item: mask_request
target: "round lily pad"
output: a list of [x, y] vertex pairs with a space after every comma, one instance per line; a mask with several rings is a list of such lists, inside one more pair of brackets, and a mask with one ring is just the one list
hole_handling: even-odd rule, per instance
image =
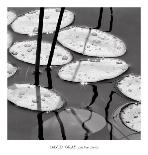
[[16, 73], [17, 69], [17, 67], [14, 67], [12, 64], [8, 63], [7, 64], [7, 76], [8, 78], [12, 76]]
[[112, 115], [109, 121], [112, 123], [112, 127], [113, 127], [112, 133], [115, 138], [120, 140], [124, 139], [129, 140], [140, 139], [140, 135], [141, 129], [140, 130], [141, 122], [141, 115], [140, 117], [141, 111], [141, 104], [137, 102], [131, 102], [122, 105], [115, 110]]
[[8, 11], [7, 14], [7, 25], [11, 24], [16, 18], [18, 16], [15, 14], [16, 13], [12, 11]]
[[[36, 52], [37, 44], [36, 40], [30, 40], [32, 41], [27, 41], [17, 42], [12, 45], [9, 49], [9, 52], [16, 58], [20, 60], [28, 63], [35, 64], [36, 56]], [[51, 65], [62, 65], [67, 63], [71, 61], [73, 57], [72, 56], [70, 52], [69, 52], [64, 48], [59, 45], [56, 45], [55, 48], [53, 57]], [[50, 53], [51, 47], [52, 44], [47, 42], [42, 42], [41, 45], [40, 66], [41, 65], [47, 65]]]
[[128, 75], [127, 75], [121, 79], [121, 80], [117, 82], [117, 86], [120, 91], [126, 96], [134, 100], [138, 101], [142, 100], [140, 99], [141, 95], [141, 76], [139, 75], [130, 74]]
[[111, 79], [116, 77], [120, 75], [125, 72], [128, 68], [128, 64], [122, 60], [118, 59], [110, 58], [100, 58], [96, 59], [92, 58], [93, 59], [88, 59], [72, 62], [68, 64], [67, 64], [60, 69], [58, 73], [59, 77], [64, 80], [75, 82], [85, 83], [86, 82], [95, 82], [107, 79]]
[[109, 33], [104, 32], [96, 29], [93, 29], [86, 27], [71, 26], [69, 27], [64, 29], [60, 31], [58, 37], [58, 41], [64, 46], [76, 52], [80, 53], [84, 55], [99, 57], [117, 57], [122, 55], [125, 54], [126, 50], [126, 46], [124, 42], [120, 39], [117, 37]]
[[[39, 15], [40, 11], [38, 10], [34, 10], [18, 17], [11, 25], [12, 29], [16, 32], [22, 34], [27, 34], [31, 36], [34, 35], [36, 35], [38, 31]], [[44, 11], [43, 28], [43, 33], [53, 33], [56, 29], [57, 24], [60, 12], [60, 8], [46, 8]], [[74, 19], [74, 15], [71, 11], [65, 10], [63, 16], [60, 29], [61, 28], [65, 27], [72, 23]]]
[[58, 109], [59, 109], [63, 106], [65, 102], [63, 98], [57, 92], [53, 90], [49, 90], [40, 86], [38, 86], [27, 84], [15, 84], [8, 87], [8, 100], [15, 104], [16, 105], [20, 107], [26, 108], [31, 110], [44, 111], [52, 111]]

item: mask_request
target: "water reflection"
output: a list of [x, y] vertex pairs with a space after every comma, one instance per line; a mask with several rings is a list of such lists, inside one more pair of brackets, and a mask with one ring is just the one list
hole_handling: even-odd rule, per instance
[[111, 32], [113, 27], [113, 10], [111, 6], [110, 9], [110, 19], [109, 30], [105, 32]]
[[112, 90], [109, 96], [109, 101], [108, 101], [106, 106], [105, 109], [105, 116], [106, 122], [107, 122], [109, 126], [108, 127], [110, 131], [110, 140], [112, 140], [112, 128], [113, 130], [112, 124], [109, 120], [109, 110], [110, 104], [112, 101], [112, 97], [114, 93], [117, 93], [113, 91]]
[[57, 111], [55, 111], [55, 115], [59, 123], [60, 127], [61, 133], [63, 140], [66, 140], [66, 138], [64, 126], [61, 119], [60, 119], [59, 115]]
[[43, 131], [43, 123], [42, 116], [43, 112], [38, 112], [37, 116], [38, 122], [38, 136], [39, 140], [44, 140]]
[[[52, 121], [51, 120], [46, 124], [43, 120], [42, 115], [43, 117], [43, 112], [39, 112], [37, 115], [38, 123], [38, 135], [39, 139], [44, 139], [43, 131], [44, 129], [45, 135], [45, 139], [65, 139], [63, 138], [64, 136], [66, 140], [67, 139], [71, 136], [67, 136], [68, 129], [66, 127], [65, 123], [61, 117], [61, 113], [60, 115], [59, 112], [55, 112], [55, 117], [53, 118], [55, 119], [51, 118], [52, 120], [56, 121], [52, 123]], [[93, 113], [93, 112], [91, 109], [91, 107], [95, 102], [98, 95], [97, 89], [95, 85], [91, 85], [92, 87], [92, 94], [93, 92], [92, 98], [90, 104], [84, 109], [88, 111], [88, 115], [86, 119], [82, 122], [79, 122], [78, 126], [79, 126], [78, 130], [73, 132], [76, 134], [79, 140], [79, 134], [80, 136], [81, 134], [80, 139], [87, 139], [89, 135], [90, 136], [92, 132], [88, 129], [87, 130], [86, 124], [88, 124], [88, 122], [92, 121]], [[113, 94], [116, 92], [112, 92], [108, 95], [109, 97], [109, 101], [107, 102], [106, 111], [106, 120], [107, 120], [110, 107], [112, 100]], [[114, 9], [110, 8], [110, 12], [111, 12], [110, 16], [111, 16], [109, 28], [108, 32], [110, 32], [112, 31], [113, 21], [113, 10]], [[48, 75], [48, 86], [50, 90], [53, 86], [52, 87], [51, 74], [51, 69], [49, 68], [50, 69], [47, 75]], [[123, 135], [121, 136], [125, 138], [121, 138], [123, 139], [131, 139], [131, 137], [133, 137], [140, 136], [139, 132], [138, 134], [133, 134], [126, 136], [127, 135]], [[75, 116], [74, 113], [71, 112], [74, 110], [69, 110], [71, 114], [69, 114], [75, 121], [76, 123], [77, 117], [78, 119], [77, 112]], [[103, 20], [102, 19], [103, 12], [103, 8], [102, 7], [102, 11], [100, 7], [100, 13], [98, 23], [100, 29], [101, 25], [100, 23], [99, 25], [99, 21]], [[29, 119], [27, 111], [26, 112], [27, 115], [25, 116], [24, 114], [25, 120], [28, 116], [28, 120], [30, 121], [30, 123], [27, 123], [31, 126], [28, 127], [29, 130], [32, 126], [29, 124], [31, 124], [30, 118], [33, 118], [31, 114]], [[25, 84], [28, 80], [29, 82], [29, 75], [27, 75], [29, 71], [29, 67], [28, 66], [25, 78]], [[24, 132], [23, 132], [20, 130], [14, 130], [17, 131], [16, 137], [20, 134], [25, 136]], [[49, 127], [48, 126], [46, 126], [49, 122], [51, 125], [49, 126], [50, 130], [53, 127], [53, 128], [52, 132], [45, 130]], [[14, 117], [14, 111], [13, 111], [12, 115], [9, 114], [10, 119], [10, 121], [13, 116], [15, 121], [17, 117]], [[20, 76], [17, 80], [17, 76], [14, 80], [15, 81], [22, 81], [24, 80], [24, 76], [23, 75], [23, 80], [21, 80]], [[130, 62], [134, 64], [135, 68], [138, 66], [134, 62], [132, 58], [130, 61]], [[53, 124], [55, 124], [57, 125], [58, 129], [54, 129]], [[23, 36], [19, 36], [17, 33], [17, 40], [21, 38]], [[23, 64], [22, 72], [24, 70], [26, 64]], [[130, 38], [128, 34], [126, 39], [133, 40]], [[110, 135], [113, 132], [111, 127], [110, 131]], [[14, 123], [11, 127], [11, 131], [14, 126]], [[131, 45], [132, 42], [129, 41], [129, 45]], [[18, 63], [20, 66], [22, 65], [19, 61]], [[49, 132], [50, 132], [50, 136], [48, 137], [46, 137], [49, 134]], [[119, 23], [123, 22], [120, 19]], [[127, 28], [126, 27], [123, 23], [123, 27]], [[12, 82], [13, 79], [8, 79]], [[113, 123], [113, 128], [115, 128], [114, 124]], [[24, 127], [22, 128], [25, 128], [27, 132], [27, 128]], [[59, 135], [59, 137], [57, 133], [61, 133]], [[13, 35], [16, 36], [15, 32]], [[40, 106], [41, 105], [38, 105], [38, 109]], [[114, 83], [112, 82], [107, 82], [110, 83]], [[120, 16], [120, 12], [116, 12], [119, 13]], [[118, 30], [117, 28], [117, 32], [118, 34]], [[20, 122], [22, 122], [23, 118]], [[123, 94], [122, 97], [124, 98]], [[139, 38], [137, 37], [136, 37], [134, 38]], [[75, 98], [72, 99], [75, 100]], [[117, 103], [116, 103], [114, 104], [119, 104]], [[69, 109], [65, 110], [68, 111], [68, 110]], [[34, 122], [34, 120], [31, 121]], [[12, 132], [10, 131], [9, 131], [10, 133]], [[110, 138], [112, 138], [111, 135]], [[129, 35], [132, 36], [134, 35]], [[130, 59], [130, 54], [129, 57]], [[31, 69], [31, 64], [30, 67]], [[63, 135], [62, 137], [60, 136]], [[64, 133], [65, 131], [65, 135]], [[13, 108], [11, 107], [14, 110]]]
[[78, 116], [76, 112], [75, 113], [74, 109], [71, 109], [71, 113], [74, 115], [78, 122], [80, 122], [82, 124], [82, 128], [85, 130], [84, 139], [85, 140], [87, 140], [89, 135], [90, 131], [86, 126], [85, 128], [85, 123], [89, 121], [91, 119], [92, 115], [92, 110], [90, 113], [90, 117], [89, 115], [88, 119], [86, 119], [83, 123], [81, 120]]
[[51, 67], [47, 67], [46, 69], [47, 73], [48, 85], [49, 86], [46, 88], [51, 89], [53, 88], [52, 82], [51, 71]]
[[92, 111], [86, 110], [88, 109], [82, 109], [71, 108], [67, 109], [62, 110], [64, 111], [57, 112], [59, 111], [54, 112], [54, 115], [50, 118], [44, 121], [43, 123], [44, 139], [53, 140], [51, 139], [72, 140], [76, 139], [74, 140], [88, 139], [88, 135], [89, 136], [92, 134], [102, 130], [106, 125], [106, 122], [104, 118], [100, 115]]
[[93, 85], [89, 85], [93, 87], [92, 88], [93, 94], [92, 99], [90, 103], [86, 108], [88, 108], [92, 105], [93, 105], [95, 101], [98, 96], [97, 86], [92, 84]]
[[100, 10], [98, 21], [98, 23], [97, 27], [94, 28], [99, 29], [100, 29], [102, 21], [103, 9], [103, 7], [101, 7]]
[[[100, 10], [98, 18], [98, 25], [94, 28], [96, 29], [100, 29], [101, 28], [103, 13], [103, 7], [101, 7]], [[110, 16], [109, 29], [105, 32], [111, 32], [113, 27], [113, 8], [112, 7], [108, 8], [110, 9]]]
[[[38, 136], [39, 140], [44, 140], [43, 135], [43, 125], [42, 116], [43, 112], [38, 112], [37, 116], [38, 124]], [[36, 86], [36, 96], [37, 106], [37, 110], [40, 111], [42, 110], [41, 103], [41, 99], [40, 86]]]
[[121, 140], [128, 140], [126, 139], [131, 140], [140, 140], [141, 138], [141, 133], [134, 133], [133, 135], [133, 133], [129, 135], [122, 138]]

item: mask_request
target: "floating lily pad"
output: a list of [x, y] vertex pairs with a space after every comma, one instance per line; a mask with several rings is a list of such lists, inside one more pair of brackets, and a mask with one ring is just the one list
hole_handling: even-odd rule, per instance
[[[34, 40], [30, 41], [27, 41], [17, 42], [13, 44], [9, 50], [10, 53], [16, 58], [20, 60], [28, 63], [35, 64], [36, 54], [37, 42]], [[70, 52], [69, 52], [64, 48], [58, 45], [55, 46], [54, 54], [51, 65], [62, 65], [67, 63], [71, 61], [73, 57], [72, 56]], [[41, 48], [40, 65], [47, 65], [50, 53], [52, 43], [51, 45], [51, 43], [43, 42], [42, 41]]]
[[95, 29], [91, 29], [87, 27], [85, 27], [71, 26], [60, 31], [58, 37], [58, 41], [66, 47], [76, 52], [80, 53], [84, 55], [100, 57], [117, 57], [122, 55], [125, 54], [126, 50], [126, 48], [125, 44], [122, 40], [115, 36], [110, 34], [110, 33], [103, 32], [99, 30]]
[[58, 74], [61, 79], [69, 81], [85, 83], [86, 82], [95, 82], [107, 79], [111, 79], [116, 77], [120, 75], [125, 72], [128, 68], [128, 64], [122, 60], [118, 59], [110, 58], [100, 58], [96, 59], [90, 59], [78, 61], [72, 62], [64, 66], [59, 70]]
[[[106, 126], [106, 122], [103, 116], [100, 115], [94, 112], [90, 111], [86, 109], [82, 109], [70, 108], [68, 109], [66, 109], [60, 112], [55, 113], [55, 115], [43, 122], [43, 131], [44, 139], [47, 140], [56, 139], [56, 140], [60, 139], [73, 140], [79, 140], [84, 139], [90, 135], [101, 130]], [[35, 139], [35, 134], [34, 137]]]
[[120, 117], [124, 125], [125, 125], [131, 129], [135, 131], [140, 132], [141, 130], [141, 104], [139, 103], [132, 103], [134, 104], [129, 104], [123, 107], [120, 112]]
[[14, 12], [10, 11], [8, 11], [7, 14], [7, 25], [11, 24], [16, 18], [17, 16]]
[[11, 33], [9, 32], [7, 32], [7, 47], [8, 49], [11, 45], [13, 41], [13, 38]]
[[[36, 35], [38, 31], [39, 13], [41, 11], [37, 10], [35, 10], [20, 16], [13, 22], [11, 26], [14, 31], [21, 34]], [[60, 8], [49, 8], [44, 10], [43, 31], [43, 33], [53, 33], [56, 29], [57, 24], [60, 12]], [[72, 23], [74, 19], [74, 15], [71, 11], [65, 10], [63, 16], [60, 29], [61, 28], [65, 27]]]
[[31, 110], [44, 111], [52, 111], [60, 108], [64, 105], [65, 101], [62, 98], [57, 92], [53, 90], [49, 90], [45, 88], [38, 86], [27, 84], [15, 84], [13, 85], [8, 87], [8, 100], [15, 104], [16, 105], [20, 107], [26, 108]]
[[64, 46], [72, 50], [82, 54], [85, 46], [86, 37], [87, 38], [89, 33], [89, 29], [86, 27], [81, 27], [71, 26], [69, 27], [64, 29], [59, 32], [58, 37], [58, 41]]
[[[140, 130], [141, 124], [141, 115], [140, 117], [141, 111], [141, 104], [137, 102], [133, 102], [131, 103], [127, 103], [121, 106], [117, 109], [114, 112], [110, 120], [111, 124], [112, 122], [113, 129], [113, 133], [112, 133], [116, 139], [124, 139], [128, 140], [128, 139], [132, 140], [132, 136], [134, 141], [134, 139], [140, 139], [141, 135], [140, 134], [141, 128]], [[133, 135], [136, 134], [135, 136]]]
[[15, 74], [17, 70], [17, 67], [15, 67], [11, 64], [9, 63], [7, 63], [7, 76], [8, 78]]
[[141, 99], [140, 100], [141, 94], [141, 76], [139, 75], [130, 74], [124, 77], [119, 81], [118, 80], [117, 86], [120, 91], [126, 96], [134, 100], [140, 101]]

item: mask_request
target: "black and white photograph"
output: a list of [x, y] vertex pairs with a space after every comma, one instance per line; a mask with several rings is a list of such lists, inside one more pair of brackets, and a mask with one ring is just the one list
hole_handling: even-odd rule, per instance
[[69, 8], [65, 7], [57, 8], [39, 7], [41, 8], [19, 7], [8, 7], [7, 17], [8, 57], [7, 71], [8, 83], [8, 90], [7, 94], [8, 102], [8, 139], [11, 140], [141, 140], [141, 99], [140, 95], [141, 85], [141, 78], [140, 63], [141, 58], [140, 43], [140, 15], [141, 11], [140, 8], [112, 7], [97, 7], [93, 8], [73, 7]]
[[147, 138], [147, 84], [147, 79], [148, 75], [147, 68], [148, 64], [147, 57], [147, 31], [148, 23], [146, 19], [148, 10], [146, 1], [134, 0], [103, 0], [81, 1], [73, 0], [69, 1], [65, 0], [61, 1], [57, 0], [51, 1], [47, 0], [43, 1], [20, 1], [16, 0], [12, 1], [3, 1], [0, 7], [0, 21], [1, 35], [0, 40], [1, 44], [0, 49], [0, 69], [1, 93], [0, 108], [0, 154], [34, 154], [38, 155], [45, 154], [92, 154], [108, 155], [121, 153], [121, 155], [130, 154], [139, 155], [146, 151]]

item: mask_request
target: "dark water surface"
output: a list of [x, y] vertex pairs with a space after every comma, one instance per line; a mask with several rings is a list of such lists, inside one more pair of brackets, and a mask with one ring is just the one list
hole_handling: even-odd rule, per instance
[[[89, 114], [91, 110], [96, 113], [106, 118], [105, 108], [108, 102], [110, 102], [108, 113], [109, 119], [114, 110], [124, 104], [131, 101], [130, 99], [121, 94], [111, 93], [114, 91], [119, 93], [115, 86], [115, 80], [121, 79], [122, 75], [114, 79], [101, 81], [96, 83], [90, 84], [84, 86], [80, 84], [72, 83], [63, 81], [57, 76], [57, 72], [62, 67], [53, 67], [51, 72], [53, 85], [53, 88], [62, 94], [62, 96], [66, 99], [67, 103], [66, 107], [79, 108], [87, 108]], [[130, 68], [123, 75], [130, 73], [140, 74], [141, 63], [140, 61], [141, 57], [140, 44], [140, 8], [113, 8], [113, 22], [112, 29], [111, 33], [119, 37], [126, 43], [127, 47], [127, 53], [119, 58], [120, 58], [130, 64]], [[43, 128], [43, 136], [45, 131], [45, 139], [62, 139], [63, 131], [64, 127], [66, 139], [76, 139], [75, 135], [77, 135], [77, 139], [84, 139], [87, 133], [88, 132], [88, 136], [87, 139], [102, 140], [110, 140], [110, 133], [107, 125], [101, 130], [95, 133], [90, 134], [85, 125], [85, 122], [79, 122], [78, 129], [69, 131], [67, 128], [69, 126], [63, 124], [68, 121], [62, 114], [62, 110], [58, 112], [44, 113], [42, 115], [42, 122], [48, 121], [53, 125], [49, 126]], [[34, 139], [38, 139], [38, 131], [39, 125], [37, 116], [38, 112], [28, 110], [20, 108], [9, 102], [8, 103], [8, 139], [25, 140]], [[16, 74], [8, 79], [8, 86], [15, 83], [29, 83], [34, 84], [34, 75], [32, 74], [34, 70], [34, 65], [29, 64], [18, 60], [13, 57], [9, 52], [8, 55], [8, 61], [19, 68]], [[96, 27], [98, 24], [98, 19], [100, 11], [100, 8], [65, 8], [75, 13], [75, 20], [73, 25], [85, 25], [91, 27]], [[110, 8], [103, 8], [102, 20], [100, 29], [103, 31], [108, 31], [110, 26]], [[8, 30], [12, 33], [14, 42], [19, 41], [23, 41], [29, 39], [37, 39], [37, 36], [31, 37], [13, 32], [10, 26], [8, 26]], [[40, 85], [44, 87], [48, 87], [48, 80], [46, 74], [45, 65], [40, 67], [41, 72], [40, 77]], [[18, 16], [27, 12], [38, 8], [9, 8], [9, 10], [14, 10]], [[86, 57], [74, 52], [69, 50], [73, 55], [75, 60], [77, 60]], [[43, 34], [43, 40], [52, 41], [53, 34]], [[72, 116], [72, 120], [76, 123], [71, 125], [78, 124]], [[84, 116], [88, 117], [88, 121], [91, 120], [91, 116]], [[48, 127], [50, 132], [48, 136]], [[116, 139], [114, 135], [112, 139]], [[92, 109], [89, 109], [89, 104]], [[93, 122], [91, 126], [94, 126]]]

